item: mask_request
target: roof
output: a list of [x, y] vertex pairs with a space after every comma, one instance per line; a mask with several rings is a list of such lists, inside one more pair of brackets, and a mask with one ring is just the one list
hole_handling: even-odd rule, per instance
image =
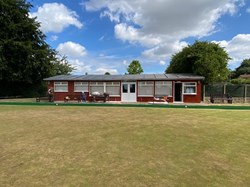
[[133, 75], [60, 75], [47, 78], [43, 79], [46, 81], [130, 81], [143, 80], [147, 81], [152, 80], [203, 80], [204, 78], [203, 76], [199, 76], [191, 74], [137, 74]]

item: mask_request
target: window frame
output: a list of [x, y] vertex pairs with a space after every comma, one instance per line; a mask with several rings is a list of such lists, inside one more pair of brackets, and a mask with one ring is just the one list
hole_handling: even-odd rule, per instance
[[[197, 95], [197, 82], [183, 82], [183, 95]], [[190, 87], [188, 88], [194, 88], [194, 91], [196, 91], [191, 93], [185, 92], [186, 90], [186, 88]], [[194, 85], [189, 85], [192, 84]]]
[[[74, 82], [74, 92], [89, 92], [89, 83], [87, 82]], [[88, 90], [76, 90], [76, 84], [80, 84], [79, 83], [85, 87], [86, 85], [87, 89]], [[84, 84], [83, 85], [83, 83], [84, 83]]]
[[[153, 97], [154, 95], [155, 85], [154, 81], [138, 81], [138, 97]], [[144, 94], [140, 94], [140, 88], [141, 86], [148, 87], [152, 87], [152, 94], [148, 95]], [[149, 84], [150, 83], [152, 84]]]
[[[121, 88], [120, 90], [121, 86], [121, 83], [119, 82], [105, 82], [105, 92], [106, 92], [111, 95], [108, 96], [113, 96], [120, 97], [121, 93]], [[106, 89], [110, 86], [111, 87], [117, 87], [118, 91], [119, 94], [114, 94], [116, 95], [110, 94], [107, 90], [109, 89]]]
[[[54, 84], [54, 92], [68, 92], [68, 82], [66, 81], [55, 81]], [[67, 89], [63, 90], [57, 90], [56, 88], [58, 84], [60, 86], [65, 85], [65, 88]]]
[[106, 83], [105, 82], [97, 81], [91, 81], [93, 82], [89, 82], [89, 93], [91, 97], [93, 92], [92, 90], [92, 86], [101, 87], [103, 88], [103, 91], [99, 93], [102, 94], [106, 92]]
[[[173, 81], [155, 81], [155, 92], [155, 96], [165, 96], [172, 97], [173, 95]], [[165, 85], [169, 86], [170, 90], [170, 93], [169, 94], [165, 94], [161, 95], [163, 94], [158, 94], [156, 93], [157, 91], [157, 86], [159, 86], [160, 85]], [[159, 84], [160, 83], [162, 84]]]

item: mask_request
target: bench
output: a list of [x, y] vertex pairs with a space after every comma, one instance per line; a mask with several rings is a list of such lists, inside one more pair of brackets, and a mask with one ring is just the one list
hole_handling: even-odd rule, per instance
[[168, 102], [168, 96], [155, 96], [153, 100], [153, 102]]
[[211, 95], [210, 96], [210, 102], [213, 103], [219, 102], [220, 103], [224, 103], [224, 101], [228, 101], [226, 102], [232, 104], [233, 98], [228, 94], [213, 94]]
[[78, 103], [82, 101], [82, 96], [80, 95], [68, 95], [64, 98], [64, 102], [67, 103], [70, 101], [77, 101]]
[[96, 102], [101, 101], [105, 103], [105, 102], [109, 100], [109, 94], [108, 93], [104, 93], [104, 94], [97, 95], [93, 95], [89, 96], [90, 102]]
[[36, 102], [39, 102], [44, 101], [49, 102], [49, 100], [48, 96], [38, 96], [40, 97], [36, 97]]

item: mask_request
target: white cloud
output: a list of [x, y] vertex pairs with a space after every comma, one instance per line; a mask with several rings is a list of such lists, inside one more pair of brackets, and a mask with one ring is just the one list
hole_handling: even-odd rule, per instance
[[72, 58], [73, 57], [80, 57], [85, 56], [87, 52], [86, 51], [85, 47], [79, 44], [69, 41], [64, 43], [59, 44], [56, 50], [60, 53], [60, 54], [65, 55]]
[[152, 48], [144, 51], [142, 54], [142, 56], [150, 59], [154, 59], [159, 60], [169, 58], [175, 53], [182, 50], [182, 49], [188, 45], [186, 42], [172, 41], [171, 42], [162, 44]]
[[124, 23], [120, 23], [122, 24], [117, 24], [115, 27], [115, 34], [117, 38], [122, 40], [124, 41], [128, 41], [131, 43], [139, 43], [145, 46], [154, 46], [160, 43], [160, 38], [154, 37], [149, 37], [140, 33], [140, 29], [137, 29]]
[[249, 13], [250, 13], [250, 8], [247, 8], [246, 12]]
[[65, 28], [71, 25], [75, 26], [79, 29], [83, 27], [83, 24], [78, 20], [78, 16], [75, 12], [68, 9], [65, 5], [57, 3], [46, 3], [42, 6], [38, 8], [37, 12], [30, 13], [31, 18], [32, 17], [37, 17], [38, 22], [42, 23], [41, 24], [41, 30], [46, 33], [49, 32], [53, 32], [58, 33], [62, 32]]
[[58, 36], [54, 35], [52, 35], [51, 38], [52, 41], [56, 41], [58, 38]]
[[123, 65], [128, 66], [130, 64], [127, 60], [123, 60], [122, 64], [123, 62]]
[[239, 66], [243, 59], [249, 59], [250, 57], [250, 52], [249, 54], [250, 48], [250, 34], [238, 34], [229, 41], [216, 41], [216, 43], [219, 43], [221, 47], [224, 47], [227, 52], [232, 59], [232, 60], [229, 61], [229, 65], [234, 68]]
[[77, 69], [72, 73], [77, 74], [83, 74], [92, 72], [92, 66], [90, 65], [86, 65], [85, 63], [78, 59], [74, 59], [74, 60], [69, 59], [69, 63], [74, 67]]
[[98, 68], [95, 70], [95, 74], [106, 74], [104, 73], [108, 72], [112, 75], [114, 75], [118, 74], [118, 71], [116, 69], [106, 68]]
[[143, 54], [144, 56], [161, 58], [166, 57], [180, 49], [185, 45], [182, 41], [189, 37], [196, 37], [200, 38], [211, 34], [218, 31], [220, 29], [217, 24], [218, 20], [225, 14], [233, 15], [237, 13], [239, 7], [244, 6], [244, 0], [191, 0], [187, 1], [179, 0], [155, 0], [152, 4], [152, 0], [115, 0], [117, 1], [109, 0], [91, 0], [83, 4], [87, 11], [101, 11], [100, 15], [101, 17], [106, 16], [113, 22], [115, 22], [115, 36], [122, 41], [127, 41], [134, 44], [140, 44], [148, 48]]
[[163, 66], [166, 65], [166, 62], [162, 60], [158, 63]]

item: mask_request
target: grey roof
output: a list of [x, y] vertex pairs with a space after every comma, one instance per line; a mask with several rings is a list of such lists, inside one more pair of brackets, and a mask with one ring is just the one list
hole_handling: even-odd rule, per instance
[[133, 75], [60, 75], [47, 78], [43, 79], [46, 81], [125, 81], [148, 80], [148, 81], [151, 80], [203, 80], [204, 78], [203, 76], [199, 76], [191, 74], [137, 74]]

